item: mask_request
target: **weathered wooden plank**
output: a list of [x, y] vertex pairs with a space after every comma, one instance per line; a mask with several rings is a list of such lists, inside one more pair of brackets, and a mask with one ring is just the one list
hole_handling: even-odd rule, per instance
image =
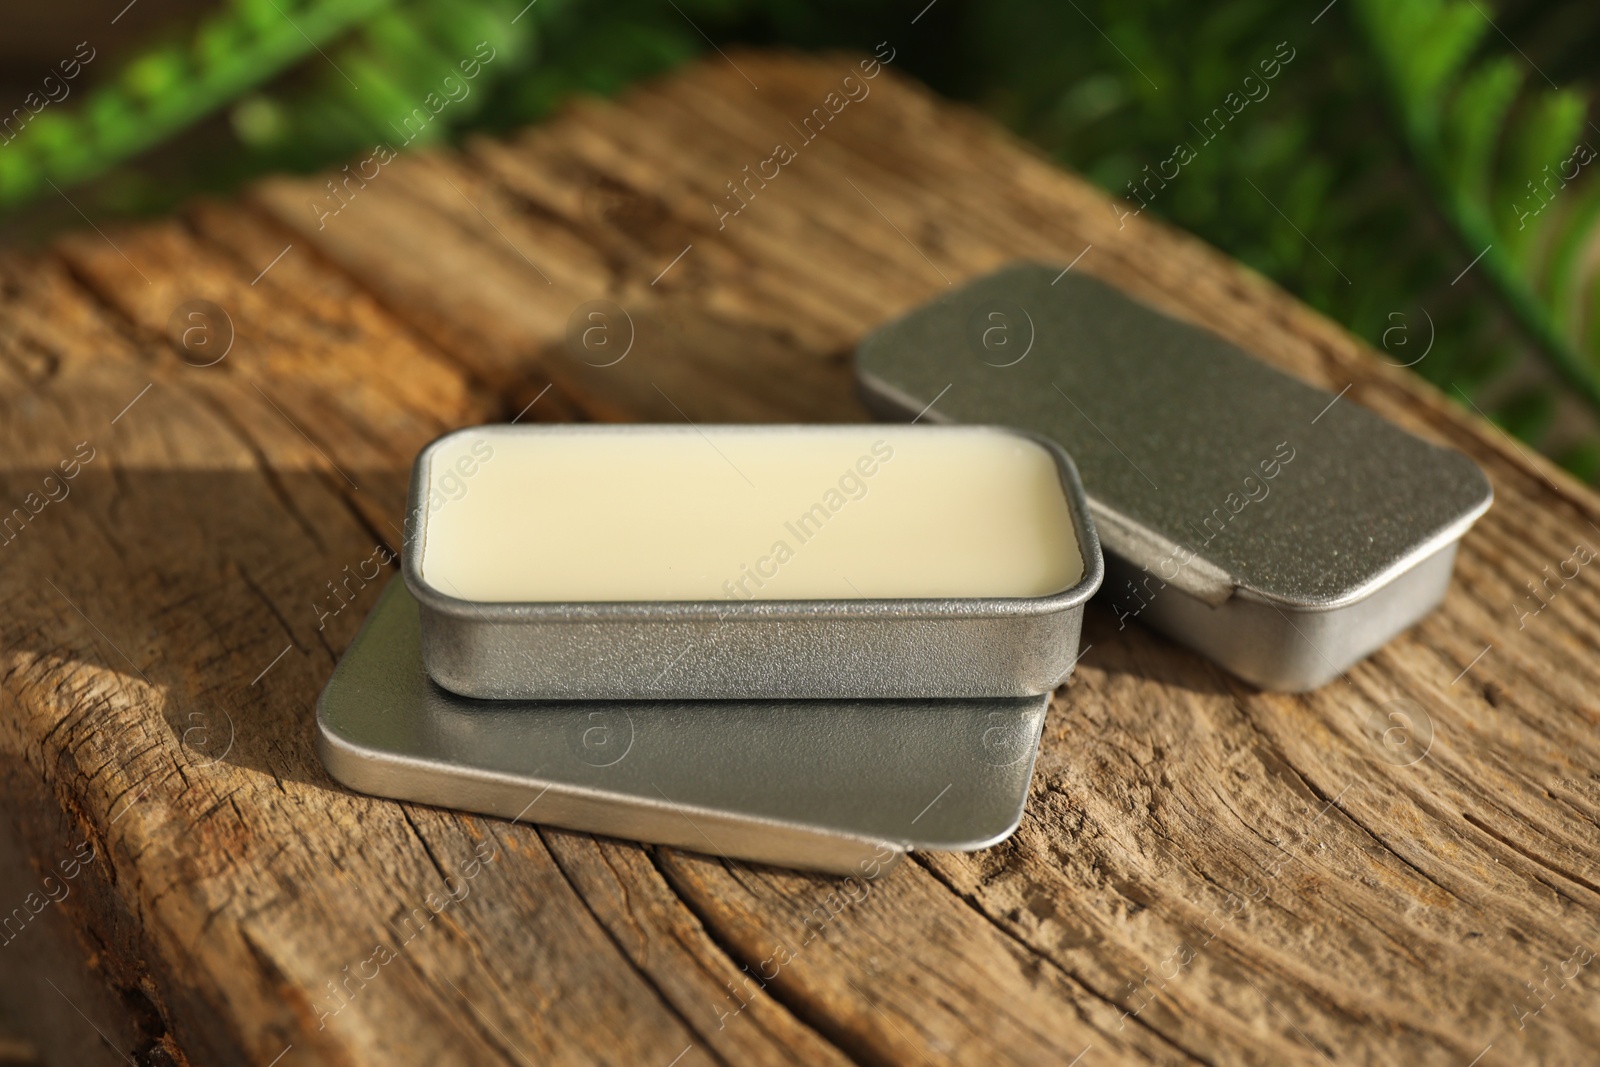
[[[320, 181], [274, 179], [251, 193], [248, 206], [199, 205], [179, 222], [72, 240], [49, 258], [6, 265], [0, 319], [5, 493], [19, 498], [81, 440], [98, 448], [64, 500], [1, 554], [5, 799], [37, 857], [90, 838], [99, 857], [61, 909], [102, 951], [111, 980], [150, 998], [166, 1040], [197, 1058], [269, 1060], [289, 1044], [309, 1060], [677, 1062], [1175, 1062], [1585, 1062], [1600, 1036], [1583, 977], [1600, 937], [1597, 602], [1573, 551], [1600, 538], [1600, 500], [1247, 271], [1147, 218], [1121, 220], [1106, 199], [983, 121], [886, 72], [810, 142], [792, 130], [860, 60], [738, 54], [759, 92], [719, 59], [610, 103], [585, 102], [512, 140], [395, 161], [319, 223]], [[1476, 457], [1494, 481], [1498, 503], [1463, 544], [1456, 585], [1441, 611], [1330, 686], [1300, 697], [1258, 693], [1168, 642], [1092, 609], [1085, 658], [1051, 710], [1028, 814], [1012, 841], [974, 856], [922, 856], [879, 883], [846, 883], [352, 796], [329, 783], [309, 747], [310, 702], [377, 590], [368, 582], [335, 614], [327, 585], [396, 543], [406, 464], [422, 441], [450, 426], [487, 418], [858, 419], [847, 355], [862, 331], [964, 279], [1023, 256], [1078, 265], [1289, 370]], [[240, 342], [216, 368], [185, 366], [165, 333], [173, 307], [199, 297], [233, 314]], [[619, 364], [568, 340], [573, 313], [600, 299], [627, 310], [635, 345]], [[782, 139], [797, 156], [725, 220], [729, 190]], [[394, 923], [447, 884], [471, 888], [400, 946]], [[1395, 752], [1397, 699], [1432, 740]], [[338, 992], [382, 943], [398, 958]]]
[[[17, 497], [40, 483], [58, 450], [94, 441], [69, 495], [6, 547], [8, 756], [11, 807], [24, 821], [65, 809], [99, 858], [66, 906], [108, 946], [113, 983], [151, 989], [180, 1046], [204, 1061], [270, 1060], [291, 1043], [299, 1054], [333, 1060], [468, 1062], [530, 1056], [541, 1062], [593, 1062], [594, 1020], [609, 1019], [604, 1044], [619, 1063], [636, 1061], [695, 1036], [590, 917], [534, 830], [360, 798], [329, 787], [309, 743], [311, 699], [377, 590], [343, 568], [371, 575], [400, 539], [386, 528], [403, 503], [405, 455], [451, 424], [494, 416], [497, 406], [312, 256], [285, 257], [255, 292], [250, 280], [284, 234], [258, 220], [201, 209], [198, 228], [228, 235], [229, 251], [170, 224], [116, 236], [120, 253], [94, 239], [62, 249], [81, 287], [54, 261], [34, 265], [17, 286], [14, 349], [45, 348], [57, 363], [8, 410], [6, 490]], [[168, 303], [197, 292], [229, 311], [239, 339], [216, 367], [186, 367], [163, 337]], [[515, 958], [493, 958], [494, 943], [518, 944]], [[354, 592], [342, 610], [329, 581]], [[34, 837], [39, 856], [62, 846]]]

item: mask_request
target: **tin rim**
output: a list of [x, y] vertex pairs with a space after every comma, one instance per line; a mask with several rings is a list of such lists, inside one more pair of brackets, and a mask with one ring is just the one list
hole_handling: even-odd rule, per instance
[[[1073, 524], [1083, 569], [1078, 581], [1067, 589], [1040, 597], [975, 597], [739, 600], [543, 601], [477, 602], [450, 595], [429, 584], [419, 573], [427, 532], [425, 508], [428, 465], [434, 452], [446, 441], [461, 434], [520, 435], [539, 433], [695, 432], [706, 428], [668, 424], [545, 424], [527, 427], [503, 423], [460, 428], [437, 437], [422, 448], [413, 466], [405, 519], [415, 539], [414, 549], [402, 552], [401, 573], [411, 593], [425, 609], [461, 621], [490, 623], [584, 621], [772, 621], [850, 618], [1006, 618], [1050, 616], [1085, 604], [1101, 586], [1105, 569], [1100, 543], [1080, 476], [1071, 458], [1057, 442], [1043, 435], [1010, 427], [983, 424], [896, 426], [896, 432], [937, 433], [984, 430], [1012, 435], [1040, 445], [1054, 460]], [[720, 431], [829, 433], [849, 429], [882, 428], [882, 423], [833, 424], [706, 424]]]

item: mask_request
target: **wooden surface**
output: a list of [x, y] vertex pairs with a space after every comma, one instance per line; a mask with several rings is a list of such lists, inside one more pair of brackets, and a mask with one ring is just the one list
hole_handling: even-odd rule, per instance
[[[117, 1019], [60, 1012], [61, 1026], [97, 1026], [138, 1063], [716, 1063], [1582, 1063], [1600, 1049], [1600, 735], [1600, 615], [1587, 566], [1535, 615], [1527, 587], [1600, 540], [1597, 499], [1265, 282], [1193, 240], [1137, 218], [1122, 226], [1105, 198], [984, 122], [886, 71], [720, 230], [713, 205], [847, 75], [858, 59], [735, 53], [608, 103], [584, 103], [513, 139], [392, 162], [318, 228], [318, 180], [270, 180], [236, 203], [198, 205], [174, 220], [72, 236], [47, 253], [0, 263], [0, 485], [9, 509], [86, 442], [94, 456], [0, 553], [0, 802], [39, 883], [54, 871], [61, 917]], [[1265, 694], [1096, 605], [1085, 622], [1088, 653], [1052, 707], [1025, 820], [1011, 841], [975, 855], [922, 855], [867, 886], [350, 794], [328, 779], [312, 749], [313, 700], [382, 584], [370, 582], [338, 613], [328, 588], [397, 542], [407, 467], [420, 445], [451, 427], [484, 420], [857, 420], [849, 353], [863, 330], [1017, 256], [1072, 261], [1078, 267], [1223, 334], [1268, 360], [1477, 459], [1492, 478], [1498, 502], [1466, 539], [1445, 607], [1335, 683], [1303, 697]], [[637, 332], [628, 358], [604, 369], [564, 340], [573, 310], [601, 298], [626, 308]], [[173, 309], [198, 298], [226, 309], [237, 339], [215, 366], [174, 342]], [[48, 940], [37, 919], [0, 948], [0, 964], [42, 976]], [[1413, 701], [1408, 735], [1389, 702]], [[431, 900], [437, 917], [404, 925]]]

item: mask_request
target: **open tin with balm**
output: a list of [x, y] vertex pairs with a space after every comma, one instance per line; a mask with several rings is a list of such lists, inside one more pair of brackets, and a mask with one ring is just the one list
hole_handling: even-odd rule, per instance
[[1037, 696], [1059, 686], [1075, 663], [1083, 606], [1102, 581], [1103, 562], [1076, 470], [1057, 444], [1030, 434], [989, 426], [501, 426], [458, 430], [423, 449], [414, 470], [403, 575], [419, 606], [422, 663], [434, 681], [457, 695], [481, 699], [577, 700], [945, 698]]
[[911, 849], [976, 850], [1007, 838], [1020, 823], [1051, 691], [1075, 665], [1083, 606], [1102, 581], [1103, 561], [1075, 468], [1057, 445], [1021, 432], [987, 427], [889, 426], [590, 426], [471, 427], [427, 445], [415, 464], [403, 563], [318, 699], [318, 751], [332, 776], [357, 790], [767, 863], [875, 878]]
[[1105, 596], [1123, 624], [1138, 619], [1195, 648], [1247, 680], [1268, 689], [1303, 690], [1325, 683], [1433, 610], [1448, 588], [1457, 542], [1492, 502], [1490, 483], [1469, 458], [1415, 437], [1359, 406], [1280, 373], [1212, 333], [1163, 315], [1084, 273], [1031, 264], [1010, 267], [947, 295], [870, 334], [856, 351], [863, 398], [880, 415], [940, 422], [1002, 423], [1049, 436], [1069, 449], [1080, 467], [1107, 561]]

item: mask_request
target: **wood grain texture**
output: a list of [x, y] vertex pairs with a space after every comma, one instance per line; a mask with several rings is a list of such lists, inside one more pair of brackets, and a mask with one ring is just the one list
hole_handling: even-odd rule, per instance
[[[136, 1013], [131, 1054], [141, 1062], [762, 1064], [767, 1063], [1584, 1063], [1600, 1048], [1600, 870], [1600, 611], [1589, 566], [1534, 601], [1528, 589], [1600, 540], [1600, 499], [1244, 268], [1149, 219], [1120, 220], [1107, 199], [990, 125], [887, 71], [808, 143], [793, 130], [860, 59], [741, 53], [702, 64], [612, 103], [582, 102], [518, 137], [393, 161], [325, 217], [324, 179], [272, 179], [235, 203], [203, 203], [169, 221], [67, 239], [46, 255], [0, 263], [0, 488], [9, 509], [85, 446], [94, 458], [0, 550], [0, 796], [41, 880], [84, 846], [91, 851], [60, 903], [95, 971]], [[1024, 825], [1006, 844], [973, 855], [925, 854], [876, 883], [838, 881], [346, 793], [322, 772], [311, 746], [313, 700], [383, 580], [355, 584], [348, 606], [330, 590], [383, 547], [397, 550], [406, 471], [418, 447], [447, 428], [482, 420], [857, 421], [848, 356], [863, 331], [967, 279], [1024, 256], [1069, 263], [1076, 265], [1336, 393], [1477, 459], [1498, 500], [1465, 541], [1443, 609], [1329, 686], [1301, 697], [1260, 693], [1159, 637], [1091, 607], [1079, 670], [1054, 700]], [[200, 298], [225, 310], [236, 338], [225, 360], [206, 367], [177, 341], [173, 309]], [[568, 337], [574, 311], [600, 299], [626, 309], [634, 346], [614, 366]], [[721, 226], [716, 204], [783, 140], [797, 156]], [[1431, 746], [1394, 750], [1388, 708], [1406, 699]], [[45, 950], [24, 924], [0, 948], [8, 964]]]

